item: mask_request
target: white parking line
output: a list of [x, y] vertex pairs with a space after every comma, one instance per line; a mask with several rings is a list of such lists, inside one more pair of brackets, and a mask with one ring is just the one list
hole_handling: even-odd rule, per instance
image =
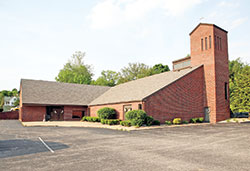
[[40, 141], [44, 144], [45, 147], [53, 153], [55, 152], [43, 141], [41, 137], [38, 137]]

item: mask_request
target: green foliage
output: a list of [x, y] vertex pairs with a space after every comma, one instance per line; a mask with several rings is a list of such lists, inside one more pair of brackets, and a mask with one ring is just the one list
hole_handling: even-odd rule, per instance
[[119, 119], [101, 119], [101, 123], [104, 124], [113, 125], [117, 125], [121, 122], [120, 121]]
[[152, 124], [153, 125], [160, 125], [160, 121], [158, 120], [154, 120]]
[[143, 119], [139, 119], [138, 118], [131, 120], [131, 125], [137, 127], [141, 127], [145, 121]]
[[14, 107], [19, 106], [20, 100], [18, 97], [17, 99], [14, 103]]
[[134, 110], [127, 112], [125, 115], [125, 117], [126, 119], [131, 121], [131, 125], [134, 126], [139, 127], [143, 125], [145, 122], [146, 124], [146, 120], [147, 116], [145, 111], [141, 110]]
[[190, 121], [190, 123], [197, 123], [198, 118], [191, 118]]
[[167, 120], [166, 119], [165, 124], [170, 125], [172, 125], [172, 122]]
[[127, 120], [123, 121], [120, 121], [120, 125], [128, 127], [132, 126], [131, 125], [131, 121]]
[[114, 119], [116, 117], [116, 113], [115, 109], [107, 107], [105, 107], [100, 109], [96, 112], [98, 113], [98, 117], [101, 119]]
[[154, 118], [151, 116], [146, 116], [146, 121], [145, 122], [147, 126], [151, 126], [153, 124]]
[[152, 75], [152, 69], [148, 66], [142, 63], [129, 63], [128, 65], [130, 66], [126, 67], [125, 67], [121, 69], [121, 72], [119, 72], [119, 77], [118, 84], [123, 83], [134, 80], [148, 76]]
[[128, 120], [139, 119], [143, 119], [141, 120], [145, 121], [147, 116], [145, 111], [143, 110], [131, 110], [133, 111], [129, 111], [125, 114], [125, 118]]
[[100, 122], [100, 118], [96, 117], [85, 116], [83, 117], [82, 117], [81, 121], [95, 122]]
[[203, 123], [204, 122], [204, 118], [203, 117], [199, 117], [198, 119], [197, 117], [197, 122], [199, 123]]
[[[19, 91], [15, 88], [10, 91], [6, 90], [4, 90], [0, 91], [0, 109], [3, 109], [4, 102], [4, 98], [5, 96], [10, 97], [16, 96], [17, 98], [19, 95]], [[15, 107], [19, 105], [19, 99], [18, 97], [18, 101], [16, 101], [14, 105]]]
[[173, 119], [173, 124], [181, 124], [182, 122], [181, 118], [177, 118]]
[[153, 66], [152, 70], [153, 74], [158, 74], [164, 72], [170, 71], [169, 67], [167, 66], [169, 65], [157, 64]]
[[117, 84], [119, 77], [118, 73], [114, 72], [116, 71], [106, 70], [108, 71], [102, 71], [100, 78], [99, 76], [97, 80], [92, 82], [92, 84], [96, 85], [109, 86], [115, 86]]
[[182, 120], [182, 124], [188, 124], [189, 122], [184, 120], [183, 122]]
[[93, 74], [90, 66], [83, 63], [83, 58], [85, 55], [86, 54], [79, 51], [78, 51], [73, 54], [72, 57], [71, 61], [70, 61], [65, 64], [63, 69], [61, 69], [58, 75], [55, 79], [59, 82], [73, 83], [82, 84], [90, 84], [92, 79]]
[[249, 97], [250, 91], [250, 68], [249, 64], [244, 64], [239, 58], [235, 60], [229, 62], [230, 82], [229, 84], [230, 88], [230, 107], [231, 109], [234, 113], [239, 112], [249, 112], [250, 110], [250, 95]]

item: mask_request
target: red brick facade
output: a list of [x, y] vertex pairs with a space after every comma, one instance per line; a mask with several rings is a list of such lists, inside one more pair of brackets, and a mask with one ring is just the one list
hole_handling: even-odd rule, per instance
[[194, 117], [204, 117], [204, 112], [203, 99], [204, 101], [203, 90], [204, 81], [203, 72], [203, 65], [197, 69], [185, 76], [154, 94], [149, 97], [145, 99], [144, 105], [144, 109], [148, 115], [152, 116], [156, 119], [163, 123], [167, 120], [172, 120], [178, 117], [188, 121]]
[[8, 112], [0, 112], [0, 119], [5, 120], [15, 120], [19, 118], [19, 111], [10, 111]]
[[105, 105], [91, 106], [89, 107], [90, 111], [90, 116], [97, 116], [97, 111], [102, 108], [105, 107], [110, 107], [115, 109], [117, 114], [117, 119], [119, 119], [124, 120], [125, 118], [123, 109], [125, 105], [128, 106], [126, 105], [131, 105], [132, 109], [135, 110], [139, 109], [139, 104], [142, 104], [142, 102], [128, 102], [126, 103], [109, 104]]

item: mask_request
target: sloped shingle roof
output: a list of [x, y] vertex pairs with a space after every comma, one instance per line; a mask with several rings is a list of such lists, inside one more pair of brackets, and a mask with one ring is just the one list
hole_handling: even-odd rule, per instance
[[103, 104], [116, 103], [134, 101], [140, 101], [152, 94], [158, 91], [177, 80], [184, 76], [200, 67], [202, 65], [186, 69], [179, 71], [171, 71], [151, 76], [132, 81], [125, 83], [121, 84], [111, 88], [107, 91], [92, 101], [89, 105], [99, 105]]
[[23, 79], [21, 80], [22, 94], [22, 103], [27, 104], [32, 104], [55, 105], [87, 105], [96, 98], [111, 88], [109, 87], [103, 86], [85, 85], [81, 84], [63, 83], [48, 81], [36, 80]]

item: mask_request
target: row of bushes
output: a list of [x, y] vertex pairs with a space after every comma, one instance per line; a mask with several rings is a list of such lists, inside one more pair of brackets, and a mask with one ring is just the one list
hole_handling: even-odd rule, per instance
[[164, 122], [168, 125], [175, 124], [181, 124], [196, 123], [200, 123], [204, 122], [204, 118], [202, 117], [198, 117], [200, 118], [191, 118], [189, 122], [184, 120], [183, 122], [181, 119], [182, 118], [177, 118], [173, 119], [172, 123], [171, 121], [166, 121]]
[[98, 117], [95, 117], [86, 116], [82, 117], [81, 121], [95, 122], [99, 122], [102, 120]]
[[104, 124], [113, 125], [117, 125], [121, 122], [120, 121], [119, 119], [101, 119], [101, 123]]

